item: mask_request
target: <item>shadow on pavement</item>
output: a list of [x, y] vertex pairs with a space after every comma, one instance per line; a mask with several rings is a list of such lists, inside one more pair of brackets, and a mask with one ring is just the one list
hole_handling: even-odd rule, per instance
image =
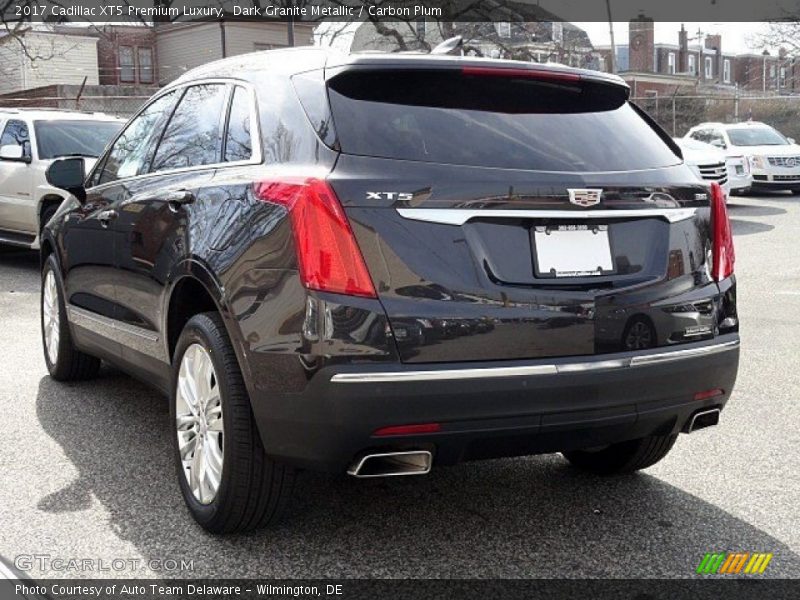
[[747, 205], [731, 203], [729, 202], [727, 206], [729, 210], [730, 215], [734, 217], [760, 217], [781, 215], [788, 212], [784, 209], [779, 207], [760, 205]]
[[773, 225], [741, 219], [731, 218], [730, 221], [734, 235], [746, 235], [764, 233], [772, 230], [776, 227]]
[[691, 577], [703, 554], [710, 551], [767, 551], [775, 553], [768, 575], [796, 576], [800, 558], [785, 545], [766, 533], [707, 502], [647, 474], [604, 479], [577, 472], [556, 456], [488, 461], [435, 470], [427, 477], [361, 481], [339, 476], [304, 473], [297, 484], [295, 501], [286, 520], [272, 529], [236, 536], [216, 537], [206, 534], [192, 521], [180, 497], [171, 456], [167, 401], [155, 392], [116, 371], [104, 368], [98, 380], [62, 385], [46, 377], [40, 379], [36, 409], [42, 428], [59, 444], [80, 475], [68, 486], [39, 500], [39, 509], [61, 513], [64, 519], [88, 519], [83, 513], [92, 495], [108, 510], [110, 522], [90, 524], [133, 544], [148, 559], [175, 557], [195, 560], [195, 571], [182, 574], [191, 577], [337, 577]]

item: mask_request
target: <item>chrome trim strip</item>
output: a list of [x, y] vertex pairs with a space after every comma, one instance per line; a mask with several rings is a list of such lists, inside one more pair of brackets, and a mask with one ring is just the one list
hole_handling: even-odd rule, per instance
[[104, 316], [73, 305], [67, 305], [68, 319], [72, 322], [80, 321], [80, 319], [85, 319], [102, 326], [133, 335], [154, 343], [159, 341], [159, 336], [155, 333], [149, 330]]
[[661, 363], [678, 360], [686, 359], [727, 351], [740, 346], [740, 340], [734, 340], [728, 342], [695, 348], [633, 357], [631, 360], [631, 367]]
[[462, 225], [472, 219], [477, 218], [527, 218], [550, 219], [589, 219], [638, 218], [654, 217], [666, 219], [670, 224], [691, 218], [696, 212], [696, 208], [684, 208], [604, 210], [588, 210], [584, 211], [566, 210], [463, 209], [435, 209], [413, 208], [396, 208], [397, 212], [404, 218], [412, 220], [451, 225]]
[[432, 381], [438, 381], [546, 375], [552, 375], [601, 370], [614, 370], [694, 358], [700, 356], [731, 350], [741, 345], [739, 339], [727, 342], [703, 347], [679, 350], [627, 358], [559, 364], [548, 364], [512, 367], [490, 367], [482, 368], [360, 373], [336, 373], [329, 380], [333, 383], [372, 383]]

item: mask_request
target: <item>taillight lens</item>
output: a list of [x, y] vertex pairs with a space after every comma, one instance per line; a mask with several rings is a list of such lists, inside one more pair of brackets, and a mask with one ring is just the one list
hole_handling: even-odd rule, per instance
[[334, 192], [326, 182], [318, 179], [297, 179], [266, 180], [255, 185], [256, 196], [261, 200], [285, 206], [290, 216], [302, 283], [306, 288], [328, 292], [372, 298], [376, 297], [374, 287], [347, 218]]
[[724, 192], [719, 184], [715, 182], [711, 184], [711, 214], [713, 242], [712, 247], [712, 276], [714, 280], [720, 281], [732, 275], [734, 271], [735, 254], [732, 233], [726, 205]]

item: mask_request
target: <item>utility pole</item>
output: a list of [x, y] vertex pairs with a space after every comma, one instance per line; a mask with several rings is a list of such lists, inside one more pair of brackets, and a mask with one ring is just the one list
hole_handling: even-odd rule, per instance
[[616, 48], [614, 35], [614, 31], [611, 8], [611, 0], [606, 0], [607, 14], [608, 18], [610, 39], [611, 51], [611, 62], [610, 67], [611, 73], [617, 73], [616, 56]]

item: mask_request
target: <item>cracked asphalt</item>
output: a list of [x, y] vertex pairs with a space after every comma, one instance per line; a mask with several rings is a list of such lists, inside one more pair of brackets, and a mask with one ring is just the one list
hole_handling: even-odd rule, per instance
[[[149, 388], [107, 366], [95, 381], [59, 385], [46, 376], [38, 324], [39, 282], [37, 255], [10, 249], [0, 250], [0, 405], [4, 438], [0, 455], [0, 557], [12, 564], [21, 557], [124, 559], [126, 568], [101, 574], [106, 577], [475, 577], [479, 578], [586, 577], [691, 577], [705, 551], [758, 551], [775, 553], [766, 576], [796, 578], [800, 564], [800, 527], [798, 522], [800, 423], [800, 197], [776, 195], [732, 199], [730, 210], [735, 233], [743, 348], [738, 383], [719, 426], [681, 438], [667, 459], [642, 473], [618, 478], [598, 478], [573, 471], [558, 455], [488, 461], [435, 470], [427, 477], [363, 481], [334, 476], [302, 474], [288, 518], [275, 528], [245, 535], [212, 537], [193, 523], [180, 497], [170, 454], [167, 401]], [[93, 573], [63, 571], [35, 562], [26, 573], [35, 578], [88, 577]], [[191, 569], [171, 571], [168, 560], [186, 561]]]

